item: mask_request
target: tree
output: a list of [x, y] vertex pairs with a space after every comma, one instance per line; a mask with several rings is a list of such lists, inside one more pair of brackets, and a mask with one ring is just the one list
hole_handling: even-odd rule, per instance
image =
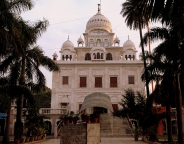
[[[125, 21], [127, 25], [131, 29], [133, 28], [135, 30], [139, 29], [140, 37], [142, 52], [143, 56], [144, 68], [146, 71], [146, 67], [145, 52], [143, 43], [143, 39], [142, 30], [145, 26], [148, 26], [148, 18], [145, 12], [143, 16], [142, 7], [137, 7], [138, 5], [136, 4], [140, 1], [138, 0], [127, 0], [126, 2], [122, 4], [122, 8], [123, 6], [121, 13], [124, 16], [122, 17], [126, 17], [125, 20]], [[149, 84], [147, 80], [146, 81], [146, 87], [147, 97], [149, 97]], [[146, 80], [147, 78], [147, 71], [146, 73]]]
[[[147, 100], [145, 96], [140, 92], [136, 92], [136, 95], [135, 92], [131, 89], [127, 89], [126, 91], [125, 89], [125, 94], [123, 95], [122, 102], [120, 102], [120, 104], [122, 107], [121, 109], [117, 110], [114, 114], [114, 116], [125, 118], [127, 118], [130, 124], [130, 119], [133, 119], [137, 121], [137, 125], [135, 125], [135, 128], [141, 127], [142, 129], [142, 134], [145, 135], [148, 128], [152, 126], [152, 128], [153, 126], [155, 131], [154, 135], [157, 131], [158, 123], [164, 116], [164, 114], [157, 114], [156, 110], [153, 109], [146, 105], [147, 101]], [[133, 130], [133, 127], [130, 125]]]
[[[172, 64], [162, 58], [158, 56], [153, 56], [154, 54], [153, 52], [153, 54], [148, 57], [151, 57], [153, 59], [153, 63], [148, 66], [149, 80], [150, 81], [156, 81], [156, 85], [155, 89], [150, 96], [148, 101], [149, 101], [150, 104], [154, 102], [153, 101], [157, 103], [157, 104], [161, 104], [162, 106], [166, 106], [166, 114], [167, 128], [168, 142], [172, 142], [172, 128], [171, 119], [172, 115], [171, 111], [171, 107], [175, 107], [174, 90], [175, 85], [174, 80], [174, 73], [172, 69]], [[144, 72], [143, 75], [143, 79], [145, 80], [144, 76]]]
[[9, 142], [9, 138], [10, 120], [11, 102], [11, 101], [17, 97], [21, 94], [24, 94], [30, 101], [33, 97], [32, 94], [28, 88], [24, 86], [18, 86], [15, 82], [15, 80], [12, 81], [11, 76], [12, 75], [9, 75], [5, 77], [0, 77], [0, 92], [2, 95], [5, 103], [7, 103], [6, 110], [7, 116], [6, 120], [5, 133], [3, 139], [4, 142]]
[[18, 53], [23, 51], [21, 44], [23, 44], [22, 43], [19, 38], [19, 35], [21, 35], [21, 32], [17, 21], [18, 15], [20, 15], [22, 11], [30, 10], [33, 6], [33, 1], [31, 0], [1, 0], [0, 3], [0, 43], [1, 47], [0, 52], [1, 59], [4, 55], [4, 54], [6, 55], [8, 51], [14, 50], [15, 51]]
[[136, 92], [136, 95], [135, 92], [130, 88], [125, 90], [125, 94], [121, 95], [123, 96], [121, 103], [120, 101], [120, 106], [121, 104], [122, 108], [118, 110], [113, 114], [116, 116], [129, 119], [135, 119], [138, 123], [139, 125], [139, 121], [142, 116], [143, 115], [146, 104], [146, 97], [140, 92]]
[[[170, 96], [165, 100], [169, 99], [169, 101], [166, 101], [166, 106], [168, 115], [170, 112], [169, 105], [172, 98], [170, 95], [171, 94], [171, 90], [175, 92], [176, 103], [177, 113], [177, 119], [178, 125], [180, 125], [181, 127], [178, 127], [178, 142], [182, 143], [183, 140], [182, 133], [182, 94], [180, 86], [180, 79], [181, 81], [180, 75], [182, 75], [182, 57], [183, 53], [181, 49], [183, 46], [182, 42], [179, 46], [176, 45], [180, 39], [176, 39], [177, 37], [175, 31], [175, 29], [171, 26], [172, 27], [164, 28], [153, 28], [150, 33], [145, 35], [144, 42], [146, 43], [148, 37], [150, 38], [152, 42], [159, 39], [163, 40], [163, 41], [160, 45], [156, 47], [153, 54], [154, 64], [149, 66], [148, 68], [150, 69], [150, 74], [149, 74], [152, 79], [155, 77], [158, 79], [159, 78], [158, 82], [162, 80], [162, 90], [163, 88], [167, 89], [165, 95]], [[169, 137], [168, 135], [168, 140], [171, 141], [171, 133]], [[169, 85], [170, 89], [168, 89], [168, 84], [171, 84]]]
[[[1, 64], [0, 65], [0, 70], [2, 74], [7, 74], [12, 75], [12, 78], [15, 79], [16, 83], [21, 86], [25, 86], [25, 85], [32, 89], [33, 88], [37, 88], [38, 91], [45, 86], [45, 78], [41, 71], [40, 72], [39, 68], [41, 65], [50, 71], [57, 70], [58, 70], [58, 67], [54, 61], [53, 61], [49, 58], [45, 56], [44, 55], [42, 49], [37, 46], [32, 47], [33, 42], [35, 43], [37, 38], [41, 35], [41, 33], [45, 31], [48, 25], [48, 21], [39, 21], [35, 24], [31, 24], [20, 19], [17, 19], [19, 26], [19, 32], [20, 30], [21, 34], [19, 37], [21, 44], [22, 48], [25, 48], [19, 53], [18, 53], [14, 50], [7, 52], [3, 59]], [[22, 129], [22, 124], [21, 120], [22, 116], [23, 98], [23, 94], [21, 94], [17, 99], [17, 111], [16, 124], [14, 125], [20, 129]], [[20, 139], [21, 135], [18, 131], [15, 136], [16, 139]]]
[[36, 93], [35, 92], [34, 97], [36, 101], [35, 100], [35, 105], [38, 109], [41, 108], [50, 108], [51, 106], [51, 89], [47, 87], [45, 87], [45, 89], [38, 93]]
[[[39, 68], [41, 65], [47, 68], [48, 70], [53, 71], [58, 70], [58, 67], [53, 60], [49, 58], [45, 56], [44, 56], [43, 52], [39, 47], [35, 47], [31, 49], [27, 49], [27, 50], [24, 56], [20, 57], [17, 57], [12, 54], [9, 54], [9, 57], [8, 57], [2, 61], [2, 63], [0, 66], [0, 70], [3, 66], [3, 70], [12, 68], [10, 72], [9, 70], [9, 74], [14, 76], [11, 77], [16, 77], [18, 78], [16, 82], [20, 86], [26, 86], [32, 89], [36, 89], [39, 91], [40, 89], [45, 87], [45, 77], [41, 71], [40, 72]], [[22, 119], [23, 98], [24, 95], [22, 92], [17, 99], [17, 122], [16, 120], [17, 127], [21, 127], [22, 125], [21, 119]], [[16, 139], [20, 139], [21, 136], [22, 135], [17, 132], [15, 136]], [[14, 65], [11, 64], [13, 61]]]

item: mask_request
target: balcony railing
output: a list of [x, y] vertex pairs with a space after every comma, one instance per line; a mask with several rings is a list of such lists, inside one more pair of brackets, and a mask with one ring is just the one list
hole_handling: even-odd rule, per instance
[[41, 108], [39, 111], [40, 114], [67, 114], [69, 111], [69, 107], [64, 107], [66, 108], [57, 109], [45, 108]]
[[[45, 108], [41, 108], [39, 111], [39, 113], [43, 115], [54, 114], [67, 114], [69, 112], [70, 108], [71, 107], [64, 107], [66, 108], [57, 109]], [[12, 114], [15, 115], [16, 115], [17, 111], [16, 109], [12, 109]], [[25, 110], [25, 108], [22, 109]]]

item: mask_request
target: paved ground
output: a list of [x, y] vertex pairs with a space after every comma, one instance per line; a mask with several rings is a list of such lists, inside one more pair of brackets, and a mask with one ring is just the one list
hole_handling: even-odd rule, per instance
[[[134, 138], [130, 137], [125, 138], [127, 137], [123, 138], [101, 138], [101, 143], [99, 144], [148, 144], [145, 142], [141, 141], [141, 139], [138, 140], [140, 141], [134, 141]], [[47, 136], [47, 140], [46, 141], [34, 142], [31, 144], [60, 144], [60, 139], [54, 139], [53, 136]], [[11, 140], [13, 140], [13, 137], [10, 137]]]
[[[99, 144], [146, 144], [146, 143], [140, 140], [138, 141], [134, 141], [134, 139], [132, 138], [101, 138], [101, 143]], [[36, 144], [60, 144], [60, 139], [49, 139], [43, 142], [39, 142]]]

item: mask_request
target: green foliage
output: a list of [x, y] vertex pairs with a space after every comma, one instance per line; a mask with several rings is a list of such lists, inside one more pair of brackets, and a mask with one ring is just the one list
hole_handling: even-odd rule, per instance
[[39, 131], [45, 129], [46, 127], [46, 125], [43, 120], [43, 119], [47, 117], [45, 117], [39, 114], [39, 112], [37, 108], [33, 105], [28, 105], [27, 110], [23, 113], [26, 119], [25, 120], [25, 125], [24, 125], [27, 131], [27, 136], [33, 136], [38, 135]]
[[143, 129], [143, 133], [145, 133], [147, 128], [151, 126], [157, 127], [159, 120], [165, 118], [165, 113], [157, 114], [156, 110], [151, 107], [149, 107], [146, 105], [146, 101], [147, 101], [144, 95], [140, 92], [136, 92], [136, 96], [135, 93], [132, 89], [128, 88], [130, 89], [125, 90], [125, 94], [123, 96], [122, 100], [120, 104], [122, 107], [122, 108], [116, 111], [113, 115], [119, 117], [131, 119], [137, 120], [138, 124], [136, 128], [140, 127]]
[[46, 89], [41, 91], [41, 92], [34, 94], [35, 101], [36, 107], [41, 108], [50, 108], [51, 106], [51, 89], [47, 87], [44, 88]]
[[76, 115], [72, 118], [75, 120], [79, 120], [79, 116], [77, 115]]
[[81, 116], [82, 120], [83, 119], [89, 118], [89, 115], [85, 113], [84, 112]]
[[6, 113], [8, 111], [10, 103], [10, 98], [8, 96], [1, 94], [0, 95], [0, 113]]
[[120, 101], [120, 105], [122, 106], [122, 109], [119, 110], [114, 113], [115, 116], [121, 117], [126, 118], [124, 117], [129, 117], [129, 118], [138, 120], [143, 114], [146, 103], [146, 99], [144, 95], [139, 92], [137, 92], [137, 96], [136, 96], [134, 91], [130, 88], [126, 90], [125, 89], [125, 94], [121, 96], [123, 96], [121, 103]]

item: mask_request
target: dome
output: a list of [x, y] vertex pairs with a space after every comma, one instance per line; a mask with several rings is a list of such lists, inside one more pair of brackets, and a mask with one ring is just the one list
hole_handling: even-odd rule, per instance
[[132, 41], [128, 39], [123, 45], [123, 48], [130, 49], [128, 48], [135, 50], [135, 46], [133, 42]]
[[83, 43], [84, 42], [82, 38], [81, 39], [81, 35], [77, 42], [79, 43]]
[[74, 49], [74, 45], [69, 39], [68, 37], [68, 40], [63, 43], [62, 48], [63, 49], [68, 49], [73, 50]]
[[112, 31], [112, 27], [110, 21], [103, 15], [102, 15], [100, 11], [99, 12], [88, 20], [86, 27], [86, 32], [88, 32], [92, 30], [98, 29], [102, 29], [107, 31], [110, 32]]
[[114, 43], [119, 43], [120, 41], [118, 37], [116, 36], [115, 40], [114, 38]]

